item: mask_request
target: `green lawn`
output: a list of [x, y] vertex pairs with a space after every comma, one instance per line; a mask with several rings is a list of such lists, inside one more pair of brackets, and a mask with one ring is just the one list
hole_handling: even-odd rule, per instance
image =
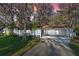
[[77, 56], [79, 56], [79, 43], [77, 43], [73, 41], [69, 44], [70, 47]]
[[24, 45], [27, 45], [33, 38], [32, 37], [28, 37], [25, 39], [21, 38], [23, 37], [15, 36], [0, 36], [0, 56], [3, 55], [1, 56], [7, 55], [11, 55], [24, 47], [26, 46]]
[[35, 38], [35, 39], [30, 41], [27, 45], [24, 46], [26, 47], [24, 47], [16, 52], [17, 53], [15, 53], [11, 56], [21, 56], [25, 53], [29, 51], [36, 45], [40, 42], [39, 38]]

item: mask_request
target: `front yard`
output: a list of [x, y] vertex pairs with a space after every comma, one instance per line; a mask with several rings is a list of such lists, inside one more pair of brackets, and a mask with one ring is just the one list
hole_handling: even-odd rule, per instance
[[[7, 56], [12, 55], [23, 48], [32, 41], [35, 40], [36, 40], [36, 39], [32, 37], [28, 37], [25, 39], [22, 38], [22, 37], [11, 35], [7, 36], [0, 36], [0, 56], [2, 56], [9, 55]], [[27, 49], [27, 48], [26, 47], [26, 49]]]
[[71, 41], [69, 45], [70, 47], [77, 56], [79, 56], [79, 40], [75, 40], [75, 39]]

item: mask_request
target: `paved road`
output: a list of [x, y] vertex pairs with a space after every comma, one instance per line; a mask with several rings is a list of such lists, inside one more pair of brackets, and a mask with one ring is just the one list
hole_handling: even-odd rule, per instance
[[44, 39], [43, 38], [44, 42], [41, 42], [29, 51], [23, 55], [26, 56], [74, 56], [75, 54], [73, 52], [68, 46], [58, 42], [53, 39], [52, 40], [50, 39]]

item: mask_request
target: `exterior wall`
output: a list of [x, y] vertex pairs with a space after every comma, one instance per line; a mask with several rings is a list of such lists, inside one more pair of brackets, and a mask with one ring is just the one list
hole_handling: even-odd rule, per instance
[[[66, 29], [60, 28], [57, 28], [53, 29], [46, 29], [48, 30], [43, 29], [43, 32], [42, 36], [64, 36], [69, 37], [67, 36], [72, 37], [76, 34], [73, 32], [73, 29], [68, 29], [64, 28]], [[34, 30], [30, 31], [32, 30], [26, 30], [26, 34], [32, 35], [35, 36], [33, 35], [37, 36], [41, 36], [41, 29], [38, 29]], [[25, 33], [24, 30], [13, 29], [15, 30], [13, 32], [16, 34], [18, 34], [21, 35], [19, 34], [23, 35]]]
[[[43, 32], [41, 29], [31, 30], [33, 31], [29, 30], [26, 30], [26, 34], [29, 36], [30, 35], [37, 37], [44, 38], [50, 38], [55, 39], [59, 42], [63, 43], [67, 43], [66, 44], [70, 42], [70, 39], [74, 38], [72, 37], [75, 36], [74, 31], [73, 33], [73, 29], [63, 28], [56, 28], [54, 29], [46, 29], [48, 30], [43, 29]], [[23, 36], [25, 32], [22, 30], [20, 30], [14, 29], [14, 34], [16, 34], [20, 36]], [[43, 33], [42, 35], [40, 34]]]

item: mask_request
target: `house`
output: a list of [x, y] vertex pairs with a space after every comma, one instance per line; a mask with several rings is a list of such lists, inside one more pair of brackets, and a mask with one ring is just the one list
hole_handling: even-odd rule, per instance
[[73, 33], [73, 29], [71, 28], [66, 27], [62, 25], [56, 25], [52, 26], [52, 28], [47, 28], [47, 27], [42, 30], [42, 34], [41, 38], [51, 38], [53, 41], [53, 39], [57, 41], [63, 43], [67, 43], [65, 44], [69, 43], [72, 38], [76, 35], [74, 31]]
[[[45, 38], [47, 39], [48, 38], [52, 40], [56, 40], [57, 42], [64, 43], [68, 44], [73, 37], [75, 36], [75, 31], [74, 33], [72, 28], [70, 28], [66, 27], [58, 25], [59, 26], [55, 25], [56, 26], [52, 26], [52, 28], [48, 26], [46, 26], [40, 29], [41, 28], [38, 28], [34, 30], [26, 30], [26, 35], [27, 34], [37, 37], [46, 39]], [[23, 34], [24, 33], [25, 33], [23, 30], [15, 30], [15, 34], [16, 32], [17, 34], [22, 36]], [[19, 33], [17, 32], [19, 31]], [[20, 33], [21, 31], [21, 35]]]

